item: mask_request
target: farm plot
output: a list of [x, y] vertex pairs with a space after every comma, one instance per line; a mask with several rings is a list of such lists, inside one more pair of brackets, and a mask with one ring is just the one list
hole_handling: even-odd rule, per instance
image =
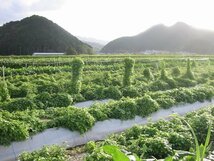
[[[77, 131], [82, 134], [91, 129], [97, 121], [102, 121], [110, 119], [115, 119], [126, 120], [135, 118], [137, 116], [146, 117], [161, 109], [168, 109], [175, 105], [187, 103], [201, 102], [212, 99], [214, 95], [214, 60], [212, 56], [194, 56], [187, 57], [167, 55], [157, 55], [151, 56], [135, 55], [131, 56], [119, 55], [114, 56], [108, 55], [98, 56], [82, 56], [78, 58], [71, 57], [45, 58], [19, 57], [8, 57], [6, 62], [4, 57], [0, 62], [2, 66], [0, 70], [1, 78], [0, 91], [0, 102], [0, 145], [8, 145], [14, 141], [19, 141], [24, 140], [33, 135], [46, 129], [56, 127], [62, 127], [67, 128], [72, 131]], [[110, 102], [105, 104], [96, 104], [87, 109], [83, 109], [72, 107], [74, 103], [91, 100], [99, 100], [102, 99], [114, 99]], [[158, 158], [166, 157], [164, 155]]]

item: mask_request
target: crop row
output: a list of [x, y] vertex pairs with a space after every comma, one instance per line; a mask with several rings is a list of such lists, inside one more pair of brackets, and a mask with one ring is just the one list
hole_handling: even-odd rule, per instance
[[[92, 65], [96, 64], [103, 65], [108, 65], [117, 63], [121, 63], [124, 59], [130, 57], [135, 59], [137, 63], [156, 63], [161, 61], [181, 63], [189, 57], [187, 56], [172, 56], [148, 55], [111, 55], [107, 56], [107, 55], [92, 56], [88, 56], [84, 55], [86, 56], [78, 56], [88, 65]], [[75, 58], [70, 56], [71, 57], [0, 57], [0, 67], [4, 66], [10, 68], [19, 68], [32, 66], [36, 67], [41, 66], [55, 66], [55, 67], [68, 65], [72, 65], [72, 60]], [[192, 60], [194, 60], [198, 62], [205, 62], [205, 63], [209, 61], [213, 62], [213, 60], [214, 60], [212, 56], [208, 56], [201, 58], [201, 56], [191, 56]]]
[[[214, 108], [213, 106], [194, 112], [188, 113], [184, 118], [177, 116], [171, 117], [170, 121], [162, 120], [155, 123], [150, 123], [146, 125], [142, 126], [135, 126], [119, 134], [115, 134], [111, 136], [104, 141], [98, 144], [91, 142], [86, 146], [89, 154], [86, 158], [86, 161], [90, 161], [94, 160], [101, 161], [103, 160], [108, 161], [113, 161], [112, 156], [104, 152], [104, 145], [114, 145], [127, 154], [135, 155], [142, 159], [146, 159], [150, 158], [157, 159], [163, 159], [167, 158], [176, 161], [183, 160], [183, 156], [187, 161], [189, 157], [190, 158], [194, 159], [195, 154], [194, 154], [196, 146], [193, 134], [190, 130], [191, 127], [195, 133], [195, 137], [196, 137], [201, 148], [205, 142], [209, 127], [210, 125], [213, 130], [214, 120]], [[214, 132], [211, 130], [210, 142], [214, 142]], [[212, 150], [213, 146], [211, 143], [210, 147]], [[189, 127], [186, 122], [190, 125]]]
[[[209, 100], [214, 96], [214, 91], [213, 87], [208, 86], [203, 87], [185, 88], [177, 89], [165, 91], [164, 93], [156, 93], [133, 99], [122, 99], [118, 101], [113, 101], [107, 104], [96, 104], [91, 107], [87, 109], [80, 109], [72, 107], [57, 107], [61, 101], [60, 105], [65, 104], [67, 99], [70, 105], [69, 99], [71, 99], [65, 95], [52, 95], [44, 97], [44, 95], [40, 98], [35, 97], [33, 100], [27, 99], [17, 99], [13, 101], [7, 103], [2, 106], [2, 110], [0, 112], [0, 131], [2, 131], [0, 134], [0, 144], [7, 144], [11, 142], [26, 139], [30, 135], [46, 128], [55, 127], [64, 127], [69, 129], [73, 131], [78, 131], [81, 133], [83, 133], [90, 129], [95, 123], [96, 121], [100, 121], [112, 118], [125, 120], [134, 118], [137, 114], [138, 116], [145, 117], [156, 111], [161, 108], [169, 108], [176, 104], [183, 103], [190, 103], [198, 101]], [[55, 108], [48, 108], [45, 110], [41, 110], [45, 107], [46, 103], [53, 103], [56, 98], [55, 104], [49, 106], [55, 106]], [[6, 111], [15, 111], [11, 113]], [[39, 108], [43, 108], [39, 110]]]
[[[211, 123], [212, 129], [214, 124], [214, 107], [209, 107], [196, 112], [189, 113], [183, 117], [177, 116], [173, 116], [169, 121], [161, 120], [155, 123], [150, 123], [146, 125], [140, 126], [135, 126], [119, 134], [114, 134], [109, 137], [103, 141], [96, 143], [92, 141], [88, 142], [84, 147], [84, 151], [82, 151], [87, 153], [85, 160], [88, 161], [113, 161], [113, 155], [117, 153], [117, 160], [121, 160], [125, 152], [127, 156], [135, 156], [139, 161], [144, 160], [149, 158], [158, 159], [162, 159], [166, 158], [176, 161], [182, 160], [182, 158], [188, 155], [194, 158], [194, 151], [195, 147], [194, 138], [191, 133], [189, 128], [184, 121], [188, 122], [193, 129], [198, 139], [199, 143], [204, 143], [207, 132]], [[39, 159], [52, 160], [69, 161], [69, 152], [63, 147], [52, 145], [33, 152], [26, 152], [22, 153], [19, 157], [20, 161], [39, 160]], [[213, 137], [214, 133], [212, 131], [211, 136], [211, 141], [213, 141]], [[124, 152], [122, 156], [121, 152]]]

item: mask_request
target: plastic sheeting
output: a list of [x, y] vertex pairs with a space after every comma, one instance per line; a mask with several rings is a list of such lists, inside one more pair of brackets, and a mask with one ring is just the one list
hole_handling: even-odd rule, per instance
[[67, 147], [72, 147], [84, 144], [91, 140], [100, 140], [104, 139], [109, 135], [116, 132], [120, 132], [135, 125], [144, 124], [148, 123], [148, 117], [150, 121], [156, 121], [160, 119], [167, 119], [171, 114], [176, 113], [182, 115], [187, 113], [201, 108], [210, 105], [214, 104], [214, 98], [212, 101], [198, 102], [191, 104], [186, 104], [175, 106], [169, 109], [161, 109], [158, 111], [145, 118], [142, 118], [138, 116], [131, 120], [124, 120], [124, 121], [117, 119], [111, 119], [103, 121], [96, 122], [92, 129], [82, 135], [75, 131], [69, 131], [68, 129], [60, 128], [54, 128], [48, 129], [40, 133], [35, 135], [28, 139], [24, 141], [18, 142], [14, 142], [9, 146], [5, 147], [0, 145], [0, 161], [9, 161], [16, 160], [19, 154], [20, 154], [24, 151], [33, 151], [41, 148], [46, 145], [51, 145], [55, 144], [60, 145], [64, 145]]
[[81, 102], [74, 104], [75, 107], [82, 108], [87, 108], [96, 103], [106, 103], [112, 100], [113, 99], [102, 99], [104, 100], [93, 101], [95, 100], [85, 101], [86, 102]]

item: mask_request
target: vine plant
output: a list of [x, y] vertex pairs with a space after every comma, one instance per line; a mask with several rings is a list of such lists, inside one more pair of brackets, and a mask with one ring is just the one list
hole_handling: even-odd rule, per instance
[[82, 74], [84, 63], [82, 60], [83, 59], [77, 58], [75, 58], [72, 63], [72, 77], [71, 92], [72, 94], [76, 94], [80, 93], [81, 89], [81, 82]]
[[132, 85], [131, 84], [131, 75], [132, 77], [135, 62], [134, 59], [130, 58], [126, 58], [124, 61], [125, 65], [125, 70], [123, 80], [123, 85], [124, 87]]

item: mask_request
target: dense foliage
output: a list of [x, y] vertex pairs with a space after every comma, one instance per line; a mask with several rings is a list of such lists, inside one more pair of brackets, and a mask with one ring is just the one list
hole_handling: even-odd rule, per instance
[[[136, 116], [147, 117], [154, 112], [162, 108], [166, 109], [176, 105], [188, 103], [200, 102], [213, 99], [214, 93], [214, 56], [208, 56], [202, 57], [199, 55], [192, 56], [168, 55], [81, 55], [76, 58], [72, 56], [54, 57], [8, 57], [0, 57], [0, 81], [0, 145], [7, 145], [14, 141], [18, 141], [26, 139], [32, 135], [48, 128], [57, 127], [64, 127], [82, 134], [91, 129], [97, 121], [101, 121], [109, 119], [119, 119], [123, 120], [132, 119]], [[87, 150], [90, 153], [86, 160], [112, 160], [115, 155], [125, 154], [136, 155], [140, 158], [164, 158], [168, 156], [178, 155], [176, 150], [184, 150], [194, 153], [195, 145], [191, 132], [181, 118], [174, 117], [167, 121], [163, 120], [143, 126], [136, 126], [121, 133], [112, 136], [100, 143], [91, 142], [87, 144]], [[213, 117], [214, 111], [213, 107], [197, 112], [193, 112], [185, 116], [185, 120], [189, 123], [196, 133], [199, 142], [204, 144], [210, 123], [212, 123], [211, 138], [213, 142]], [[23, 154], [19, 159], [26, 160], [66, 160], [67, 156], [62, 149], [56, 147], [52, 149], [48, 147], [36, 152]], [[104, 99], [109, 98], [114, 100], [104, 104], [96, 103], [89, 108], [83, 109], [71, 107], [72, 103], [88, 100]], [[124, 66], [125, 60], [129, 60], [128, 67]], [[126, 82], [124, 87], [124, 78], [127, 78]], [[116, 153], [111, 152], [115, 148]]]
[[9, 100], [10, 97], [6, 82], [4, 80], [0, 80], [1, 81], [0, 84], [0, 101], [3, 102]]
[[40, 150], [36, 151], [29, 153], [31, 152], [25, 152], [20, 155], [19, 158], [20, 161], [36, 161], [34, 160], [38, 161], [42, 160], [49, 161], [68, 161], [68, 155], [67, 157], [65, 148], [59, 146], [55, 146], [55, 145], [53, 146], [48, 146], [44, 147]]
[[18, 141], [26, 139], [29, 135], [28, 131], [28, 127], [26, 125], [19, 121], [13, 120], [8, 120], [10, 121], [1, 118], [0, 121], [0, 143], [3, 144], [8, 144], [13, 141]]
[[73, 131], [78, 131], [81, 133], [83, 133], [89, 130], [94, 125], [95, 121], [95, 120], [86, 110], [82, 109], [73, 108], [69, 107], [69, 108], [54, 109], [51, 111], [49, 111], [49, 113], [52, 117], [53, 115], [53, 119], [50, 123], [50, 126], [57, 127], [65, 127]]
[[[196, 112], [188, 113], [184, 118], [176, 116], [172, 117], [169, 121], [161, 120], [155, 123], [150, 123], [146, 125], [142, 126], [135, 126], [125, 131], [120, 134], [115, 134], [106, 139], [104, 142], [94, 145], [93, 144], [93, 148], [88, 150], [89, 155], [86, 158], [87, 161], [91, 161], [94, 157], [98, 161], [104, 160], [108, 161], [112, 161], [112, 156], [107, 153], [103, 151], [103, 146], [107, 144], [111, 144], [117, 146], [120, 150], [130, 152], [127, 154], [136, 154], [139, 158], [146, 159], [150, 158], [163, 159], [169, 156], [176, 154], [179, 150], [188, 151], [195, 148], [195, 144], [193, 135], [189, 127], [183, 120], [183, 119], [187, 121], [190, 125], [197, 137], [199, 144], [204, 144], [208, 131], [209, 126], [210, 126], [208, 122], [211, 122], [213, 130], [214, 116], [210, 112], [213, 111], [214, 107], [209, 107]], [[211, 142], [213, 139], [214, 134], [211, 130]], [[173, 158], [177, 161], [180, 159]], [[182, 155], [185, 155], [184, 151]]]
[[77, 58], [73, 60], [72, 65], [72, 78], [71, 89], [71, 93], [77, 94], [80, 93], [81, 87], [81, 81], [83, 68], [84, 62], [80, 59]]
[[124, 74], [123, 83], [124, 87], [132, 85], [131, 84], [131, 77], [133, 72], [134, 64], [134, 60], [130, 58], [126, 58], [124, 61], [125, 65], [125, 69]]
[[[0, 144], [8, 144], [14, 141], [25, 139], [29, 136], [50, 127], [63, 127], [83, 133], [89, 130], [97, 121], [101, 121], [109, 119], [121, 119], [123, 120], [132, 119], [136, 116], [146, 117], [158, 110], [162, 108], [171, 108], [172, 106], [184, 103], [193, 103], [197, 101], [211, 100], [214, 95], [214, 75], [213, 71], [214, 59], [210, 56], [201, 60], [199, 55], [191, 57], [192, 63], [182, 56], [136, 55], [129, 56], [123, 55], [99, 55], [95, 56], [87, 55], [75, 59], [71, 56], [47, 58], [35, 57], [8, 57], [0, 59], [0, 64], [6, 67], [0, 68], [0, 75], [2, 75], [1, 87], [0, 116], [1, 121], [8, 123], [3, 125], [1, 130], [9, 131], [7, 136], [5, 133], [0, 133]], [[103, 99], [108, 98], [115, 99], [106, 104], [95, 104], [86, 110], [70, 107], [73, 102], [78, 102], [86, 100]], [[173, 144], [173, 148], [182, 146], [188, 149], [187, 144], [182, 144], [189, 141], [183, 140], [183, 136], [172, 132], [171, 142], [176, 140], [181, 140], [181, 144], [177, 143]], [[187, 68], [191, 63], [191, 72], [194, 72], [194, 79], [186, 77]], [[129, 70], [125, 70], [124, 60], [130, 60], [131, 64]], [[125, 74], [129, 81], [128, 85], [124, 87], [124, 71], [128, 71], [129, 74]], [[72, 81], [76, 83], [75, 90], [71, 90]], [[202, 124], [207, 123], [200, 117]], [[12, 130], [17, 126], [17, 132]], [[84, 60], [84, 69], [82, 62]], [[82, 85], [80, 86], [80, 80]]]

